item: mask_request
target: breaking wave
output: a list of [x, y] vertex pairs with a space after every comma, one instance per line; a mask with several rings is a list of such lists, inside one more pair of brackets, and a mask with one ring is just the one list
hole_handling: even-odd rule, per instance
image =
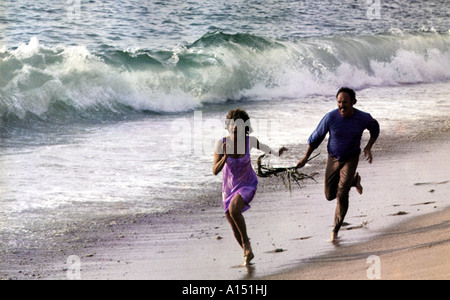
[[93, 53], [83, 46], [65, 46], [47, 47], [34, 38], [14, 49], [0, 49], [0, 115], [3, 121], [33, 119], [62, 121], [98, 118], [144, 112], [165, 113], [175, 113], [193, 110], [211, 103], [222, 103], [228, 100], [276, 101], [285, 98], [301, 99], [309, 95], [332, 95], [338, 87], [345, 85], [358, 89], [406, 84], [441, 82], [450, 80], [450, 35], [432, 32], [410, 33], [390, 33], [366, 36], [342, 36], [300, 39], [293, 41], [277, 41], [249, 34], [231, 34], [215, 31], [206, 34], [194, 43], [163, 51], [140, 49], [115, 50], [103, 53]]

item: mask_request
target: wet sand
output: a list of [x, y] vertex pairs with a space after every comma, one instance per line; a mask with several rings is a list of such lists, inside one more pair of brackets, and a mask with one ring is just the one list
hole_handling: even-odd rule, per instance
[[[349, 225], [339, 233], [344, 237], [341, 241], [335, 244], [335, 250], [317, 257], [299, 260], [290, 270], [283, 270], [274, 275], [261, 277], [265, 279], [276, 280], [320, 280], [342, 279], [360, 280], [371, 279], [392, 280], [421, 279], [425, 280], [450, 279], [450, 211], [449, 194], [450, 174], [447, 167], [450, 156], [448, 152], [449, 146], [448, 135], [442, 134], [440, 139], [426, 138], [427, 135], [419, 135], [409, 142], [402, 141], [398, 144], [382, 143], [387, 155], [372, 166], [359, 165], [363, 174], [371, 173], [370, 181], [363, 184], [367, 193], [371, 193], [371, 201], [383, 201], [386, 209], [367, 213], [373, 216], [381, 214], [386, 216], [360, 226]], [[365, 242], [346, 243], [346, 238], [350, 235], [344, 230], [362, 230], [373, 226], [378, 227], [378, 231]], [[373, 224], [386, 221], [385, 225]], [[401, 223], [391, 223], [392, 219]], [[346, 220], [351, 216], [351, 209]], [[356, 205], [351, 202], [350, 206]]]
[[[49, 232], [46, 237], [27, 247], [2, 247], [0, 267], [0, 279], [193, 279], [368, 279], [367, 272], [375, 262], [367, 263], [369, 256], [379, 258], [379, 269], [373, 269], [375, 275], [382, 279], [449, 279], [449, 197], [450, 175], [447, 167], [449, 145], [448, 126], [444, 125], [439, 134], [422, 133], [403, 140], [381, 139], [374, 149], [374, 163], [370, 165], [361, 159], [359, 168], [365, 192], [360, 197], [355, 190], [350, 193], [350, 207], [346, 219], [347, 224], [341, 229], [339, 245], [328, 242], [336, 201], [329, 202], [324, 199], [322, 182], [324, 158], [316, 160], [306, 171], [319, 170], [318, 183], [307, 182], [300, 188], [294, 187], [291, 195], [282, 184], [261, 180], [257, 196], [252, 203], [252, 209], [245, 213], [248, 230], [256, 257], [253, 266], [246, 268], [238, 267], [243, 261], [242, 252], [235, 241], [220, 205], [220, 193], [216, 206], [199, 209], [186, 209], [159, 215], [143, 215], [121, 216], [113, 219], [93, 220], [69, 225], [59, 232]], [[291, 156], [305, 149], [291, 147]]]

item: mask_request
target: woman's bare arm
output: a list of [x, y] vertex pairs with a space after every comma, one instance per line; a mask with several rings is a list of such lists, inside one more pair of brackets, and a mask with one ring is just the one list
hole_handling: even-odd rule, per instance
[[277, 156], [281, 156], [284, 152], [288, 150], [287, 148], [283, 147], [280, 148], [278, 152], [272, 149], [267, 145], [260, 142], [259, 141], [256, 137], [250, 137], [251, 148], [252, 147], [262, 151], [267, 154], [272, 154]]
[[222, 170], [225, 164], [227, 156], [226, 151], [226, 143], [221, 140], [219, 140], [216, 144], [215, 150], [214, 153], [214, 159], [213, 170], [212, 170], [214, 175], [218, 175]]

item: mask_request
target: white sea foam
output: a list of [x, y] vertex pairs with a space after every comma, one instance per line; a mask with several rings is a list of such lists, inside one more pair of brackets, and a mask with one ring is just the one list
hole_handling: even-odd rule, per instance
[[4, 53], [0, 66], [4, 75], [0, 83], [0, 111], [3, 116], [13, 116], [26, 119], [30, 114], [45, 119], [74, 119], [126, 114], [131, 111], [182, 112], [196, 109], [210, 103], [222, 103], [228, 100], [263, 100], [276, 101], [280, 99], [306, 97], [310, 95], [331, 95], [338, 87], [348, 85], [356, 89], [404, 84], [443, 82], [450, 80], [450, 67], [449, 36], [436, 33], [424, 33], [412, 35], [346, 36], [335, 38], [307, 39], [290, 42], [278, 42], [246, 34], [227, 35], [218, 31], [206, 35], [191, 45], [164, 52], [134, 49], [130, 52], [117, 50], [111, 53], [97, 54], [90, 52], [85, 46], [62, 46], [48, 47], [40, 44], [37, 38], [32, 38], [28, 44], [21, 44], [17, 49]]

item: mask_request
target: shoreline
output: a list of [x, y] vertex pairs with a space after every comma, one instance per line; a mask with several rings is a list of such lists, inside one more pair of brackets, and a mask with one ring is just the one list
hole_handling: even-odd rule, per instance
[[[294, 278], [311, 279], [315, 273], [318, 279], [328, 279], [330, 268], [325, 258], [343, 260], [342, 265], [354, 261], [351, 250], [372, 243], [400, 224], [407, 224], [437, 211], [448, 211], [448, 172], [442, 168], [442, 162], [446, 161], [449, 144], [448, 129], [445, 125], [434, 134], [422, 133], [398, 141], [385, 137], [377, 144], [374, 164], [370, 165], [361, 159], [359, 169], [363, 177], [364, 194], [360, 197], [352, 190], [350, 197], [350, 208], [346, 218], [347, 225], [341, 230], [342, 238], [338, 248], [328, 242], [332, 216], [336, 203], [324, 200], [321, 181], [323, 158], [313, 161], [309, 168], [321, 171], [316, 182], [305, 182], [301, 189], [294, 187], [291, 195], [279, 179], [265, 181], [261, 180], [256, 200], [252, 202], [252, 208], [245, 215], [250, 236], [256, 257], [254, 261], [255, 265], [249, 268], [237, 268], [242, 262], [242, 253], [235, 241], [219, 204], [198, 209], [185, 208], [167, 213], [154, 215], [138, 214], [70, 224], [63, 232], [45, 234], [46, 238], [27, 248], [16, 248], [2, 253], [3, 258], [0, 264], [0, 279], [158, 279], [167, 280], [232, 279], [290, 279]], [[403, 257], [409, 248], [422, 253], [427, 244], [438, 250], [448, 246], [448, 242], [426, 241], [397, 252]], [[381, 279], [387, 279], [385, 264], [391, 257], [385, 257], [384, 252], [380, 255], [382, 270]], [[387, 250], [395, 249], [395, 239], [383, 242]], [[358, 268], [363, 271], [363, 280], [368, 266], [364, 257]], [[345, 268], [340, 265], [334, 269], [337, 275], [344, 272]], [[292, 154], [303, 151], [299, 145]], [[420, 169], [417, 173], [417, 161], [421, 162]], [[72, 273], [74, 268], [79, 268], [79, 273]], [[306, 271], [306, 277], [299, 276]]]

